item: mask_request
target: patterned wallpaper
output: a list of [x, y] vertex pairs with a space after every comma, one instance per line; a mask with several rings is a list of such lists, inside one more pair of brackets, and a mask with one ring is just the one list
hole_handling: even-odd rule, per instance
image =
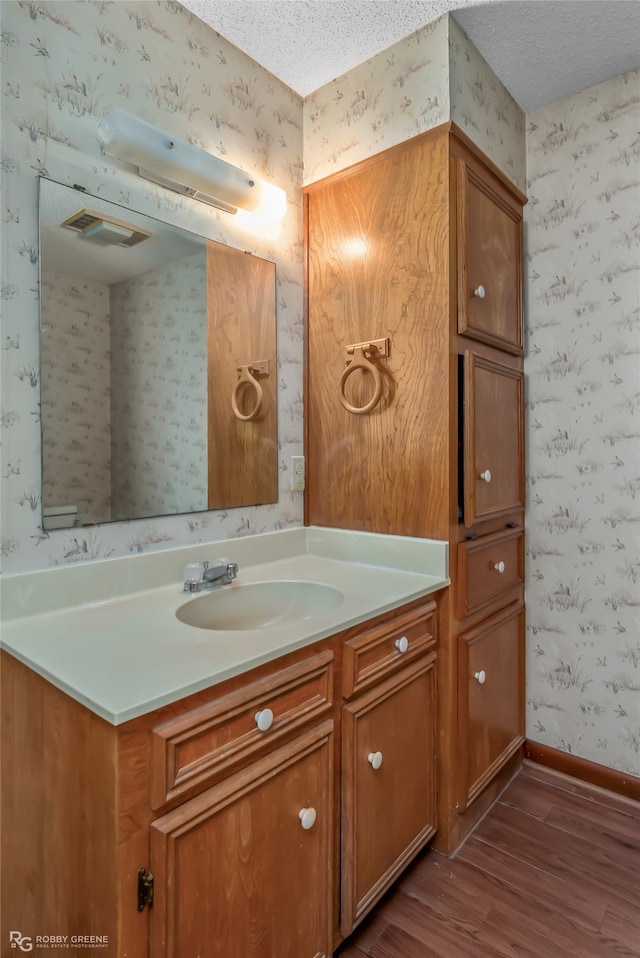
[[528, 612], [528, 735], [532, 739], [624, 771], [640, 775], [640, 239], [640, 72], [611, 80], [528, 116], [527, 296], [528, 464], [528, 555], [526, 589]]
[[[303, 524], [302, 493], [289, 491], [288, 463], [303, 450], [302, 407], [302, 106], [300, 97], [172, 0], [130, 0], [126, 3], [11, 0], [0, 4], [2, 92], [2, 351], [2, 568], [7, 573], [264, 531]], [[275, 505], [97, 526], [92, 529], [41, 531], [41, 492], [37, 186], [40, 173], [65, 184], [81, 184], [90, 192], [276, 262], [278, 344], [279, 502]], [[145, 182], [126, 164], [101, 156], [95, 132], [100, 119], [116, 105], [282, 187], [288, 195], [287, 213], [277, 229], [240, 213], [234, 217]]]
[[111, 450], [105, 439], [110, 433], [109, 290], [106, 285], [59, 273], [50, 273], [42, 284], [43, 307], [41, 368], [43, 457], [43, 500], [46, 506], [75, 505], [84, 522], [111, 515]]
[[453, 19], [446, 15], [429, 24], [307, 97], [304, 104], [304, 178], [306, 183], [313, 182], [426, 131], [450, 119], [456, 122], [523, 191], [526, 172], [524, 114]]
[[511, 180], [517, 187], [526, 193], [526, 158], [525, 115], [453, 18], [449, 17], [451, 119], [475, 142]]
[[[302, 498], [288, 491], [287, 466], [291, 454], [302, 453], [302, 243], [300, 190], [303, 166], [310, 183], [452, 117], [522, 189], [526, 188], [523, 116], [453, 20], [440, 19], [315, 93], [304, 102], [175, 2], [37, 2], [0, 3], [2, 34], [2, 296], [3, 564], [7, 572], [263, 531], [302, 522]], [[528, 737], [617, 768], [638, 772], [640, 679], [638, 455], [639, 412], [638, 195], [638, 74], [629, 74], [528, 117], [526, 162], [530, 200], [527, 210], [528, 548]], [[91, 191], [277, 261], [280, 494], [278, 505], [100, 526], [94, 530], [41, 533], [36, 178], [42, 172], [64, 183], [80, 182]], [[288, 213], [278, 236], [154, 187], [100, 156], [94, 132], [101, 115], [117, 104], [275, 182], [288, 192]]]
[[113, 516], [146, 516], [166, 513], [200, 511], [207, 509], [207, 316], [206, 249], [111, 286], [111, 366], [112, 426], [111, 435]]

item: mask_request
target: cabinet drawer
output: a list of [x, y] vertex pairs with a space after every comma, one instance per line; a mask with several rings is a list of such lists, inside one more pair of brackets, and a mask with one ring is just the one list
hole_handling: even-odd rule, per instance
[[458, 545], [458, 577], [457, 610], [459, 618], [463, 618], [489, 604], [510, 589], [522, 583], [524, 578], [524, 534], [522, 528], [500, 532], [474, 541], [467, 541]]
[[284, 737], [329, 711], [333, 700], [333, 652], [325, 651], [216, 699], [187, 713], [168, 720], [152, 729], [152, 745], [151, 801], [154, 809], [204, 783], [209, 784], [251, 759], [266, 747], [270, 748]]
[[367, 631], [345, 643], [343, 655], [343, 696], [348, 698], [398, 669], [435, 644], [436, 636], [435, 602], [431, 602], [388, 622]]

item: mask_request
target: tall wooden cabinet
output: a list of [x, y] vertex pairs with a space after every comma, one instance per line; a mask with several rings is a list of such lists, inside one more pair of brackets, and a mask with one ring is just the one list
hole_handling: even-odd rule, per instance
[[307, 258], [306, 521], [313, 524], [449, 540], [451, 584], [438, 659], [439, 846], [453, 851], [492, 801], [519, 761], [524, 732], [524, 610], [523, 606], [524, 418], [522, 291], [522, 195], [458, 128], [447, 124], [305, 189]]

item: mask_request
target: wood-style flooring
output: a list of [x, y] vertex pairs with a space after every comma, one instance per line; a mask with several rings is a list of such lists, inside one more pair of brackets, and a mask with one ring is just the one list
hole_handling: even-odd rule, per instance
[[640, 804], [534, 764], [527, 762], [452, 860], [432, 850], [421, 855], [373, 912], [335, 954], [341, 958], [581, 958], [640, 958]]

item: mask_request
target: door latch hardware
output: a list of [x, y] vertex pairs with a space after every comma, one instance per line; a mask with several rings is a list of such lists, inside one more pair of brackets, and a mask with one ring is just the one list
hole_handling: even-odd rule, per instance
[[138, 871], [137, 906], [138, 911], [142, 912], [147, 904], [150, 908], [153, 904], [154, 886], [154, 878], [152, 874], [146, 870], [145, 866], [141, 866]]

